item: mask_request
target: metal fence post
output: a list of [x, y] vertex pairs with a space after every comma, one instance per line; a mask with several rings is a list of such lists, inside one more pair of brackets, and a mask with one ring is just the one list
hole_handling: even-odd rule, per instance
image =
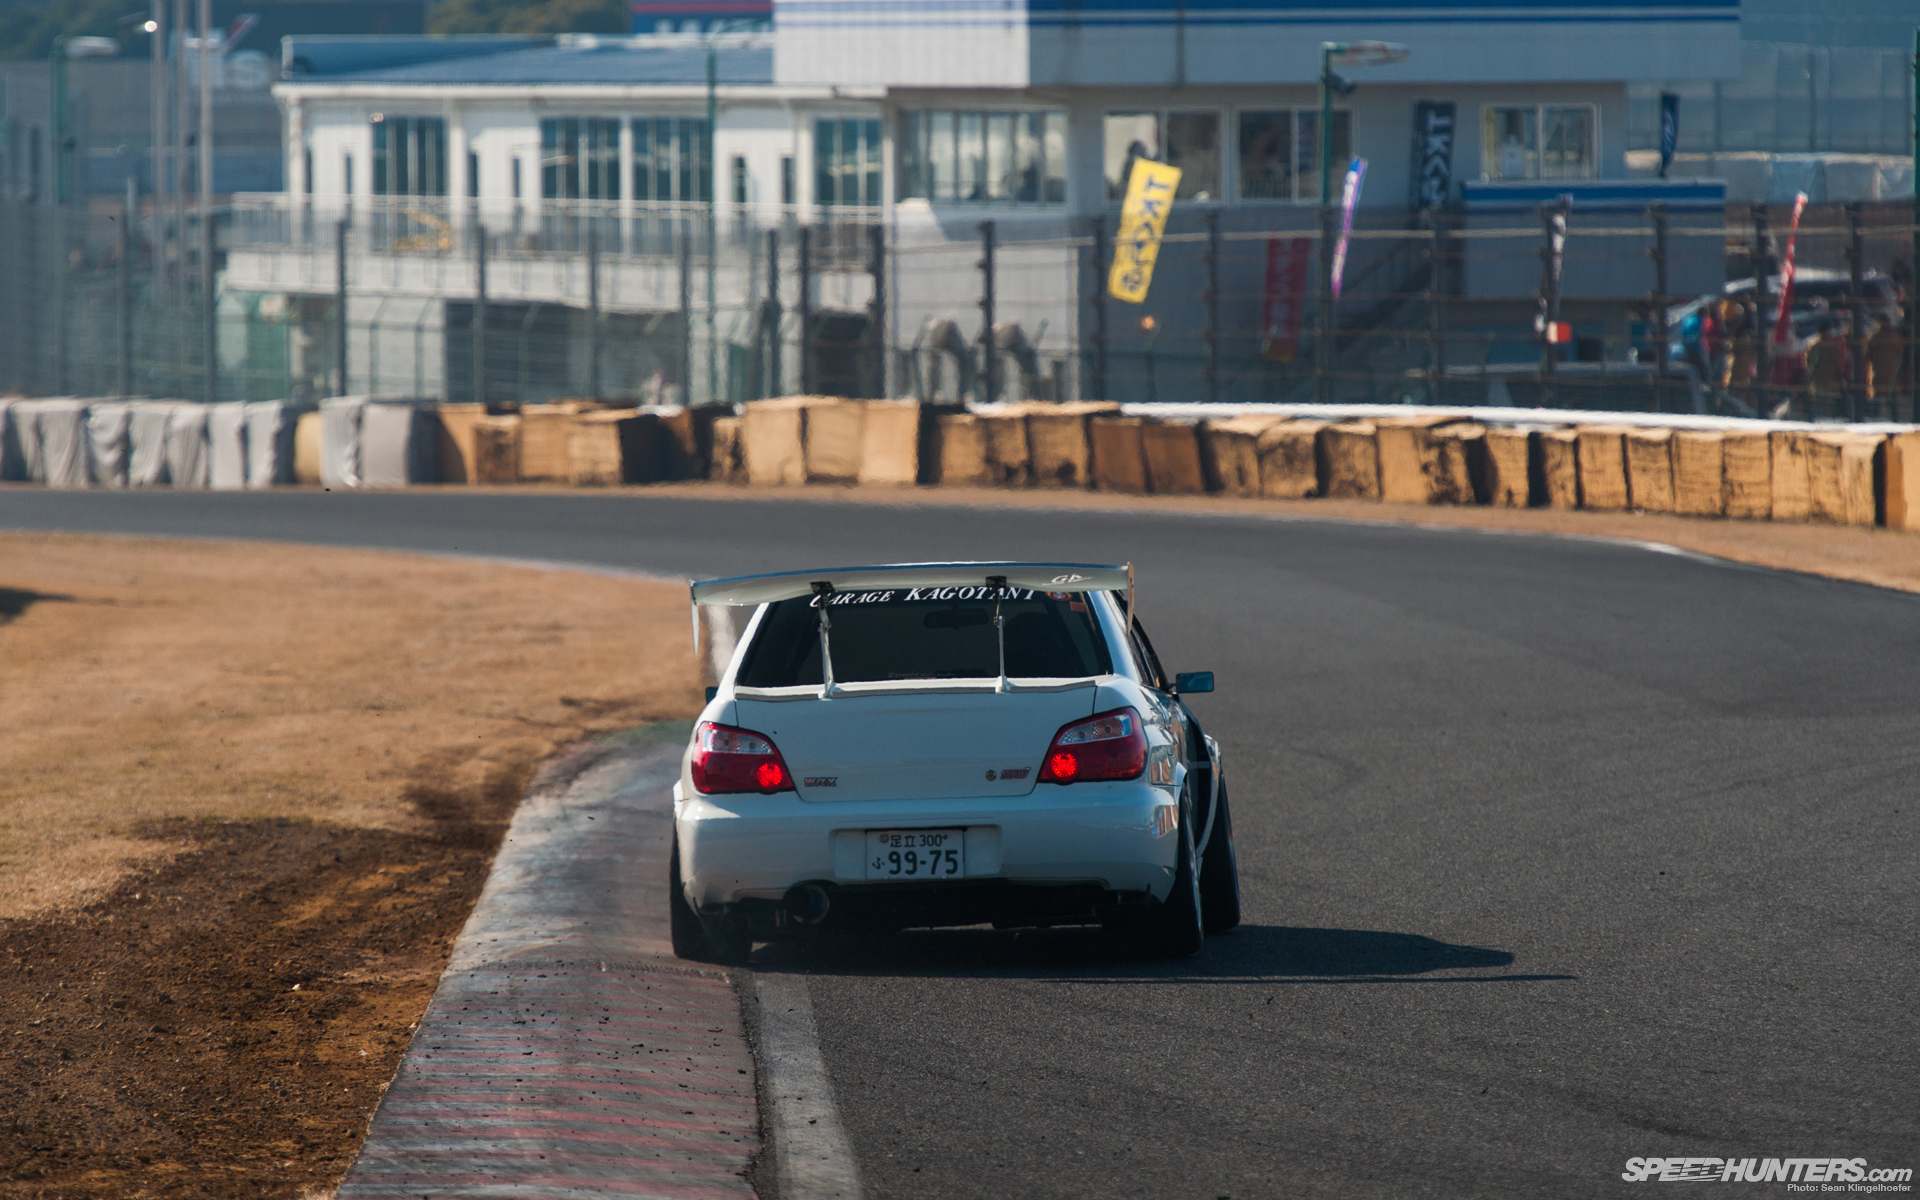
[[691, 406], [693, 402], [691, 384], [692, 362], [691, 244], [685, 227], [675, 229], [680, 238], [678, 260], [678, 306], [681, 336], [679, 360], [679, 373], [683, 404]]
[[1754, 226], [1751, 258], [1755, 281], [1756, 323], [1756, 365], [1755, 408], [1764, 417], [1771, 405], [1767, 403], [1772, 374], [1772, 342], [1773, 322], [1771, 318], [1771, 248], [1767, 205], [1763, 202], [1750, 205], [1750, 213]]
[[992, 403], [997, 396], [998, 388], [997, 356], [995, 352], [993, 327], [995, 322], [995, 221], [986, 220], [979, 223], [982, 255], [977, 264], [982, 276], [981, 295], [978, 304], [982, 313], [982, 324], [979, 337], [982, 357], [982, 369], [980, 373], [981, 403]]
[[813, 271], [812, 254], [812, 226], [802, 225], [798, 230], [797, 296], [796, 307], [799, 341], [799, 386], [802, 394], [812, 394], [814, 390], [814, 320], [812, 298]]
[[1204, 330], [1206, 386], [1209, 402], [1219, 402], [1219, 347], [1220, 335], [1219, 312], [1219, 268], [1220, 246], [1219, 215], [1217, 209], [1209, 208], [1205, 212], [1205, 222], [1207, 235], [1205, 268], [1206, 286], [1203, 297], [1205, 325]]
[[1108, 390], [1108, 287], [1109, 253], [1103, 216], [1096, 215], [1090, 218], [1094, 275], [1094, 319], [1092, 377], [1092, 398], [1082, 395], [1082, 399], [1106, 399]]
[[601, 321], [599, 289], [599, 262], [597, 226], [590, 218], [586, 232], [585, 247], [587, 282], [587, 300], [588, 398], [597, 402], [601, 397], [600, 353]]
[[488, 393], [487, 365], [488, 281], [487, 276], [490, 234], [483, 223], [476, 227], [474, 240], [476, 271], [475, 298], [472, 321], [473, 381], [473, 402], [486, 404]]
[[69, 390], [67, 378], [69, 347], [67, 288], [69, 271], [68, 208], [62, 204], [51, 208], [55, 235], [49, 248], [53, 259], [54, 291], [53, 316], [54, 330], [54, 353], [53, 394], [64, 395]]
[[335, 318], [336, 322], [335, 339], [336, 395], [345, 395], [348, 382], [348, 346], [347, 323], [348, 279], [347, 253], [349, 224], [345, 218], [336, 223], [335, 237], [336, 261]]
[[123, 399], [132, 396], [133, 329], [132, 324], [132, 260], [133, 246], [132, 227], [137, 218], [137, 181], [130, 175], [127, 181], [127, 196], [119, 231], [119, 256], [116, 298], [118, 324], [118, 365], [117, 394]]
[[783, 309], [780, 295], [779, 234], [778, 229], [768, 229], [767, 234], [767, 294], [762, 317], [763, 336], [766, 343], [767, 383], [764, 395], [771, 397], [780, 395], [783, 387], [782, 342], [780, 331]]
[[1863, 419], [1867, 370], [1866, 315], [1863, 302], [1864, 244], [1862, 225], [1862, 204], [1856, 200], [1845, 207], [1851, 240], [1846, 254], [1849, 264], [1849, 300], [1850, 324], [1846, 335], [1851, 351], [1851, 378], [1845, 381], [1848, 390], [1850, 420], [1858, 422]]
[[1649, 252], [1654, 264], [1654, 288], [1650, 298], [1650, 322], [1655, 332], [1655, 374], [1656, 411], [1665, 411], [1669, 362], [1668, 297], [1670, 290], [1669, 217], [1667, 205], [1661, 201], [1650, 206], [1648, 211], [1653, 233], [1653, 244]]
[[[1316, 398], [1322, 405], [1333, 401], [1332, 375], [1333, 359], [1333, 340], [1335, 326], [1331, 288], [1334, 210], [1323, 198], [1319, 213], [1319, 243], [1318, 248], [1319, 268], [1316, 279], [1317, 307], [1317, 330], [1315, 356]], [[1324, 178], [1327, 169], [1323, 163], [1322, 174]], [[1323, 193], [1326, 186], [1323, 178]]]
[[1556, 360], [1560, 344], [1550, 340], [1561, 315], [1561, 259], [1566, 233], [1567, 198], [1563, 196], [1559, 203], [1541, 206], [1540, 212], [1543, 229], [1543, 245], [1540, 253], [1543, 264], [1542, 286], [1540, 301], [1543, 347], [1541, 362], [1543, 399], [1549, 407], [1558, 403]]
[[[217, 309], [215, 254], [217, 237], [215, 217], [211, 209], [202, 207], [201, 281], [203, 324], [204, 390], [207, 404], [218, 402]], [[209, 147], [202, 154], [210, 159], [211, 152]], [[207, 70], [203, 56], [202, 70]]]
[[1444, 298], [1446, 281], [1443, 276], [1446, 252], [1444, 218], [1439, 211], [1432, 211], [1429, 248], [1428, 331], [1431, 380], [1429, 403], [1443, 404], [1443, 386], [1447, 368], [1446, 335]]
[[887, 376], [885, 323], [887, 308], [885, 284], [885, 227], [877, 223], [869, 227], [870, 248], [869, 269], [871, 280], [871, 296], [868, 308], [868, 340], [870, 348], [868, 395], [872, 398], [885, 398], [887, 393]]

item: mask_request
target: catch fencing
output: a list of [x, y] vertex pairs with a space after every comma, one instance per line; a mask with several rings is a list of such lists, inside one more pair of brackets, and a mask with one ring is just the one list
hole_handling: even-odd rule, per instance
[[336, 212], [275, 197], [244, 198], [203, 218], [113, 206], [0, 205], [0, 387], [24, 394], [146, 395], [223, 401], [385, 393], [505, 405], [573, 396], [639, 403], [737, 403], [778, 394], [1151, 402], [1491, 404], [1883, 421], [1914, 415], [1913, 206], [1907, 203], [1809, 208], [1792, 243], [1799, 281], [1782, 342], [1772, 337], [1790, 213], [1763, 206], [1668, 214], [1663, 210], [1359, 211], [1337, 302], [1325, 288], [1332, 222], [1309, 206], [1183, 204], [1174, 210], [1146, 303], [1125, 305], [1105, 292], [1114, 220], [1008, 209], [805, 210], [764, 206], [563, 204], [474, 213], [444, 199], [392, 200]]

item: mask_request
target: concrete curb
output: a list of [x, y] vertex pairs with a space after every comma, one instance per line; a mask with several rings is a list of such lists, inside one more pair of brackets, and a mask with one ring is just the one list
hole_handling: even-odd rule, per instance
[[662, 726], [657, 735], [536, 783], [519, 809], [431, 1003], [337, 1196], [344, 1197], [576, 1197], [598, 1195], [702, 1200], [753, 1196], [747, 1173], [760, 1144], [754, 1065], [728, 973], [683, 963], [671, 955], [665, 916], [671, 794], [684, 726]]

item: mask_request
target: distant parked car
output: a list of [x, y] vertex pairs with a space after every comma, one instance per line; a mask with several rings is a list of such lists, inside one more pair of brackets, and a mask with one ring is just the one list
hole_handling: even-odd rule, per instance
[[731, 661], [695, 727], [675, 790], [669, 902], [674, 950], [682, 957], [737, 961], [756, 943], [814, 928], [885, 932], [909, 927], [1107, 925], [1148, 956], [1186, 956], [1240, 921], [1237, 863], [1219, 750], [1181, 697], [1213, 690], [1211, 672], [1168, 676], [1130, 608], [1130, 566], [1003, 562], [871, 566], [718, 579], [693, 585], [694, 604], [758, 605]]

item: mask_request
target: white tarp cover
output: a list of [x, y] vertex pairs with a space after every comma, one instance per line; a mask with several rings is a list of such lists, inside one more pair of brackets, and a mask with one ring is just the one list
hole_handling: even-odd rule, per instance
[[208, 455], [208, 487], [221, 490], [237, 490], [246, 486], [247, 448], [246, 404], [234, 402], [213, 404], [207, 407]]
[[167, 470], [170, 481], [175, 488], [206, 488], [208, 480], [207, 406], [202, 404], [182, 403], [172, 411], [167, 428]]
[[1129, 589], [1132, 577], [1131, 565], [1003, 562], [949, 562], [830, 568], [709, 580], [692, 584], [692, 594], [695, 605], [753, 605], [812, 594], [814, 581], [830, 582], [836, 592], [845, 593], [920, 588], [983, 587], [990, 577], [1004, 577], [1008, 587], [1062, 592], [1117, 591]]
[[20, 456], [20, 468], [19, 479], [37, 483], [46, 483], [46, 478], [40, 430], [40, 405], [44, 402], [33, 400], [22, 400], [14, 403], [12, 412], [15, 440]]
[[263, 401], [246, 404], [247, 485], [252, 488], [266, 488], [277, 484], [294, 482], [294, 441], [299, 411], [294, 405], [284, 401]]
[[362, 412], [360, 436], [360, 459], [361, 487], [401, 487], [412, 483], [437, 482], [437, 447], [434, 427], [435, 414], [411, 403], [369, 403]]
[[96, 402], [89, 408], [87, 427], [91, 478], [94, 483], [109, 488], [124, 488], [128, 487], [129, 449], [129, 432], [132, 405], [126, 402]]
[[44, 480], [49, 486], [67, 488], [84, 488], [90, 483], [88, 440], [86, 421], [88, 404], [83, 399], [61, 398], [29, 402], [38, 410], [38, 428]]
[[361, 486], [360, 441], [362, 414], [367, 405], [367, 397], [335, 397], [321, 402], [322, 434], [320, 473], [322, 486], [332, 488]]
[[14, 409], [18, 402], [11, 399], [0, 398], [0, 481], [21, 481], [26, 479], [25, 459], [22, 450]]
[[135, 401], [131, 406], [129, 426], [129, 487], [147, 487], [165, 485], [169, 480], [167, 469], [168, 427], [173, 410], [180, 405], [179, 401]]

